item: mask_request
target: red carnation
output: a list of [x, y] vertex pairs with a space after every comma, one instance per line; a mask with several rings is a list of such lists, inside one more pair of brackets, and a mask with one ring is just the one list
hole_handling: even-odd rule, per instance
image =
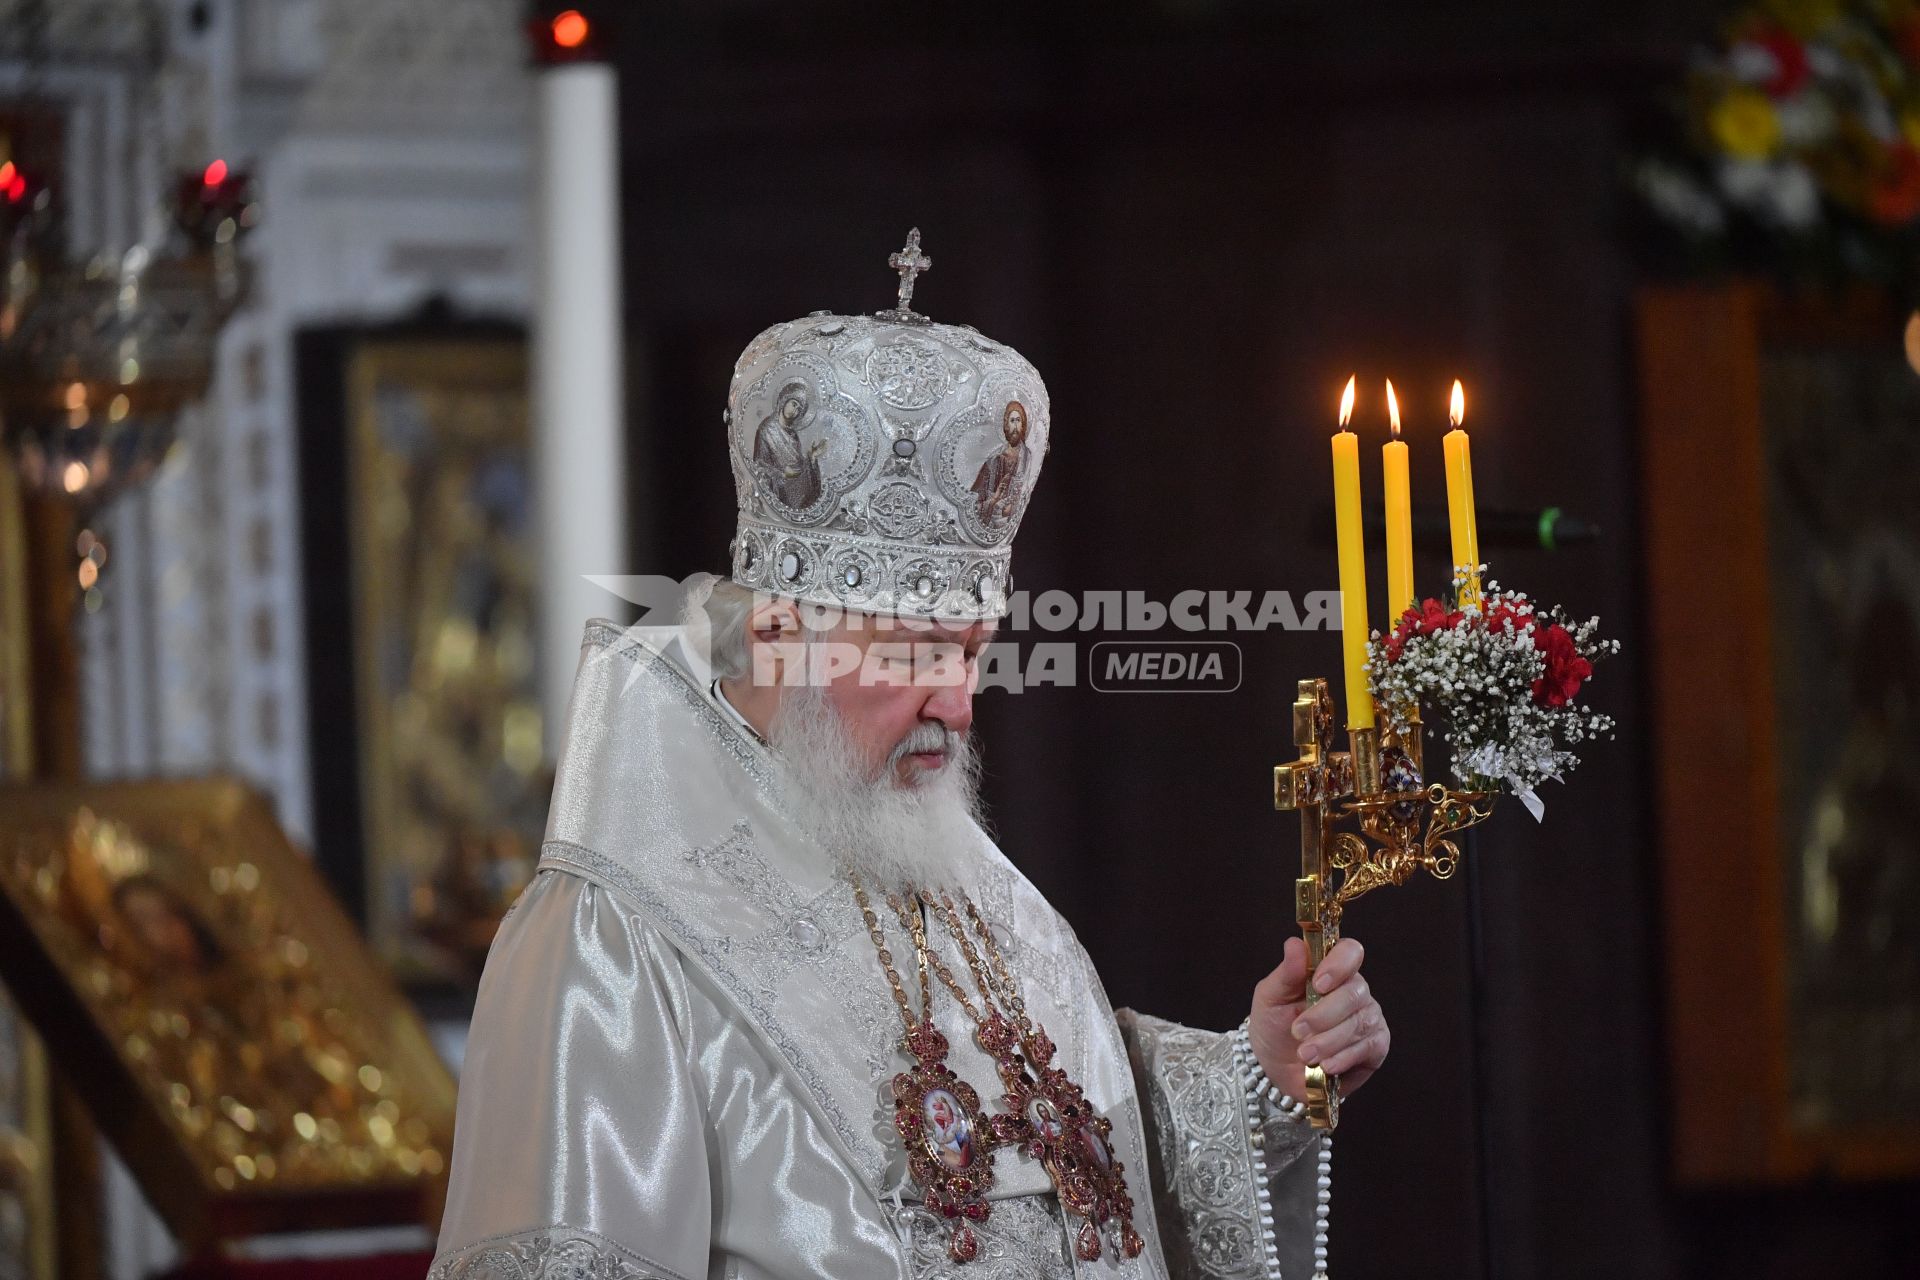
[[1769, 26], [1755, 33], [1751, 40], [1771, 54], [1776, 70], [1764, 86], [1767, 93], [1776, 100], [1790, 97], [1806, 84], [1812, 72], [1804, 45], [1791, 32], [1779, 27]]
[[1534, 647], [1544, 655], [1545, 668], [1542, 676], [1533, 682], [1531, 691], [1534, 702], [1547, 707], [1560, 707], [1572, 701], [1593, 671], [1590, 661], [1578, 653], [1571, 636], [1561, 625], [1555, 624], [1544, 629], [1536, 628], [1534, 635]]
[[1494, 631], [1503, 630], [1516, 634], [1522, 631], [1535, 618], [1531, 606], [1501, 597], [1487, 614], [1487, 628]]
[[1464, 621], [1464, 613], [1457, 610], [1449, 611], [1438, 599], [1428, 598], [1417, 608], [1409, 607], [1402, 615], [1387, 638], [1386, 647], [1389, 660], [1398, 660], [1405, 643], [1416, 636], [1454, 628]]

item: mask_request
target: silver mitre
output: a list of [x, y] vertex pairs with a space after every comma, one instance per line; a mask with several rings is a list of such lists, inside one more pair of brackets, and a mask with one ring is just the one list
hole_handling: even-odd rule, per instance
[[737, 493], [738, 532], [731, 546], [733, 581], [746, 588], [862, 612], [956, 619], [998, 618], [1008, 609], [1011, 545], [1048, 448], [1050, 417], [1046, 389], [1036, 369], [1017, 352], [967, 327], [935, 323], [910, 308], [916, 275], [930, 267], [916, 228], [888, 264], [901, 274], [897, 307], [868, 316], [820, 312], [769, 328], [751, 342], [736, 363], [725, 416]]

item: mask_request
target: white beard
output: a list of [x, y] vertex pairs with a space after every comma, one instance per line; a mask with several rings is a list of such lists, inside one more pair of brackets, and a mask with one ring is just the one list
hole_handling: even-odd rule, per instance
[[[783, 809], [802, 831], [832, 853], [841, 869], [884, 891], [915, 887], [956, 889], [967, 854], [979, 841], [978, 758], [969, 735], [951, 733], [938, 724], [924, 723], [897, 744], [877, 779], [868, 776], [845, 726], [820, 685], [807, 684], [788, 690], [770, 731]], [[912, 787], [897, 781], [896, 763], [911, 751], [946, 750], [946, 763]]]

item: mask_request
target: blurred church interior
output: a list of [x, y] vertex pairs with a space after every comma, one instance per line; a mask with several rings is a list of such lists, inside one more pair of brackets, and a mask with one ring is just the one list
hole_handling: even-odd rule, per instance
[[[538, 861], [566, 695], [587, 618], [635, 619], [650, 601], [619, 583], [725, 569], [735, 510], [720, 415], [735, 354], [776, 319], [891, 305], [889, 255], [914, 226], [934, 259], [915, 304], [1018, 345], [1048, 379], [1058, 434], [1021, 543], [1022, 585], [1078, 593], [1323, 591], [1337, 585], [1325, 443], [1341, 382], [1393, 380], [1407, 409], [1418, 576], [1444, 578], [1446, 387], [1466, 382], [1491, 570], [1623, 639], [1593, 697], [1619, 725], [1536, 823], [1512, 804], [1474, 837], [1469, 884], [1417, 883], [1354, 910], [1374, 989], [1394, 1020], [1393, 1060], [1345, 1116], [1333, 1272], [1342, 1278], [1920, 1276], [1920, 834], [1920, 768], [1895, 731], [1920, 721], [1920, 182], [1920, 7], [1888, 0], [1538, 4], [1523, 0], [1077, 0], [949, 6], [748, 0], [0, 0], [0, 1223], [0, 1280], [422, 1278], [432, 1254], [467, 1022], [492, 934]], [[1301, 628], [1236, 635], [1242, 676], [1232, 693], [1110, 694], [1082, 679], [979, 701], [998, 840], [1076, 927], [1116, 1002], [1224, 1029], [1293, 928], [1294, 826], [1272, 808], [1271, 767], [1291, 757], [1295, 681], [1337, 668], [1335, 634]]]

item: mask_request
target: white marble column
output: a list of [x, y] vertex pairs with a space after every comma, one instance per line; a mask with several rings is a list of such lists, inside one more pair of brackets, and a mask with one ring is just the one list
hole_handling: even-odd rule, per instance
[[538, 267], [533, 335], [534, 448], [541, 574], [542, 693], [549, 755], [557, 748], [586, 619], [612, 614], [622, 603], [586, 576], [625, 573], [626, 525], [617, 150], [617, 86], [612, 67], [582, 60], [540, 70], [536, 175]]

